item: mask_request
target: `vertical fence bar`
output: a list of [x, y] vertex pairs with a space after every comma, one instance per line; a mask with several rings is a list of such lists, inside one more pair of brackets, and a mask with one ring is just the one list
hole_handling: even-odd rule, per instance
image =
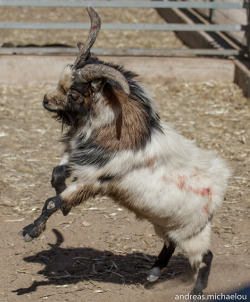
[[247, 24], [245, 32], [247, 48], [248, 55], [250, 58], [250, 0], [245, 0], [244, 3], [246, 5], [247, 17]]
[[[210, 8], [209, 13], [209, 20], [212, 24], [214, 22], [215, 16], [215, 10], [212, 8]], [[210, 0], [210, 2], [214, 2], [214, 0]]]

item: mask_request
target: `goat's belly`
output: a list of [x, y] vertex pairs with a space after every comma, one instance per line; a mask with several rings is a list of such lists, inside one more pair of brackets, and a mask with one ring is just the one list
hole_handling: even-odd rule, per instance
[[148, 168], [143, 168], [130, 173], [120, 181], [118, 186], [113, 189], [113, 194], [109, 194], [112, 198], [125, 206], [135, 212], [137, 216], [143, 217], [155, 223], [174, 225], [173, 226], [188, 224], [196, 219], [206, 221], [211, 213], [211, 208], [213, 201], [212, 190], [208, 184], [209, 180], [202, 179], [196, 175], [189, 175], [179, 172], [171, 175], [163, 168], [153, 171]]

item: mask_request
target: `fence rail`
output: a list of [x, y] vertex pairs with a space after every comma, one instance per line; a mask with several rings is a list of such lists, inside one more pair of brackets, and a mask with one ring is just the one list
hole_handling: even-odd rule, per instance
[[[238, 50], [230, 49], [168, 49], [138, 49], [130, 48], [132, 49], [96, 48], [92, 48], [92, 52], [97, 55], [112, 56], [110, 55], [118, 56], [122, 56], [126, 55], [131, 56], [167, 56], [190, 55], [201, 55], [208, 56], [206, 55], [223, 56], [238, 56]], [[0, 55], [3, 54], [9, 55], [13, 54], [26, 55], [62, 55], [76, 55], [79, 53], [78, 49], [69, 47], [20, 47], [14, 48], [9, 47], [0, 49]]]
[[[191, 24], [140, 24], [142, 23], [136, 24], [121, 24], [105, 23], [101, 25], [103, 30], [146, 30], [169, 31], [241, 31], [246, 29], [246, 26], [242, 25], [233, 25], [199, 24], [195, 25]], [[0, 22], [0, 28], [5, 29], [45, 29], [43, 30], [50, 29], [82, 29], [84, 30], [89, 29], [89, 23], [38, 23], [16, 22]]]
[[44, 7], [59, 7], [57, 6], [66, 7], [87, 7], [91, 6], [94, 7], [125, 8], [133, 7], [144, 8], [194, 8], [229, 9], [234, 9], [249, 8], [249, 3], [243, 3], [227, 2], [229, 3], [221, 2], [198, 2], [190, 1], [174, 2], [170, 1], [166, 2], [162, 1], [59, 1], [47, 1], [39, 0], [41, 1], [25, 0], [0, 0], [0, 6], [21, 6]]
[[[184, 8], [188, 9], [192, 8], [225, 9], [239, 9], [250, 8], [249, 2], [240, 3], [230, 2], [216, 2], [212, 1], [208, 2], [180, 1], [96, 1], [56, 1], [52, 0], [48, 1], [42, 0], [0, 0], [0, 6], [9, 7], [82, 7], [86, 7], [90, 6], [94, 7], [123, 8], [129, 7], [146, 8]], [[198, 31], [221, 32], [234, 32], [245, 31], [248, 36], [249, 25], [234, 24], [230, 25], [226, 24], [174, 24], [143, 24], [139, 23], [133, 24], [121, 24], [105, 23], [101, 25], [103, 30], [145, 30], [168, 31]], [[54, 29], [58, 30], [65, 29], [89, 29], [89, 23], [57, 23], [53, 22], [43, 23], [21, 22], [0, 22], [0, 29], [39, 29], [43, 30]], [[188, 53], [209, 55], [209, 51], [211, 55], [220, 55], [224, 50], [224, 55], [232, 55], [239, 54], [240, 50], [232, 49], [223, 50], [219, 49], [212, 49], [198, 50], [192, 49], [188, 51], [183, 49], [178, 52], [175, 49], [175, 53], [183, 54]], [[8, 52], [6, 48], [0, 49], [0, 54]], [[166, 49], [164, 53], [172, 53], [172, 50]], [[144, 53], [149, 53], [153, 51], [144, 49]], [[134, 54], [141, 52], [141, 51], [132, 50]], [[163, 54], [163, 49], [157, 52]], [[32, 50], [31, 48], [27, 48], [27, 52]], [[31, 51], [34, 51], [39, 49], [35, 48]], [[69, 47], [68, 52], [72, 53]], [[65, 52], [64, 48], [61, 52]], [[130, 53], [128, 49], [126, 53]], [[44, 48], [43, 53], [46, 52]]]

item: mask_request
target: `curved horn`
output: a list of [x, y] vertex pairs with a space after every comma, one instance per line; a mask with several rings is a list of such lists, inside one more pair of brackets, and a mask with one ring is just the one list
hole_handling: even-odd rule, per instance
[[99, 32], [101, 25], [101, 20], [99, 16], [95, 10], [91, 7], [87, 8], [86, 9], [89, 15], [91, 22], [91, 26], [87, 40], [84, 45], [82, 42], [78, 42], [77, 45], [79, 49], [79, 53], [76, 60], [74, 64], [74, 68], [75, 67], [81, 62], [85, 60], [86, 60], [87, 57], [91, 48], [93, 45]]
[[78, 73], [79, 77], [82, 81], [86, 83], [95, 79], [105, 78], [110, 79], [117, 83], [123, 90], [128, 96], [130, 93], [130, 88], [127, 80], [123, 74], [119, 71], [116, 69], [106, 65], [98, 64], [89, 64], [78, 70], [76, 72]]

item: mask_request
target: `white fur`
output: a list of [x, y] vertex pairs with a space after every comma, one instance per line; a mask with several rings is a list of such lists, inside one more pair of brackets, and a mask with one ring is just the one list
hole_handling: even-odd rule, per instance
[[69, 154], [66, 152], [65, 152], [62, 157], [60, 162], [59, 165], [64, 165], [68, 164], [69, 160]]
[[[81, 181], [83, 185], [89, 184], [100, 185], [97, 178], [104, 174], [113, 175], [119, 175], [119, 179], [114, 185], [127, 192], [132, 196], [133, 207], [155, 226], [157, 233], [168, 243], [168, 238], [175, 242], [187, 255], [192, 265], [199, 266], [203, 255], [209, 248], [210, 240], [210, 224], [209, 219], [222, 202], [226, 187], [227, 180], [230, 175], [229, 170], [223, 160], [219, 158], [212, 152], [199, 149], [194, 143], [180, 135], [167, 124], [161, 123], [165, 133], [154, 132], [151, 139], [145, 149], [137, 152], [131, 151], [121, 151], [101, 169], [93, 166], [74, 166], [73, 175], [78, 177], [78, 188]], [[71, 193], [77, 186], [70, 186], [65, 190]]]

